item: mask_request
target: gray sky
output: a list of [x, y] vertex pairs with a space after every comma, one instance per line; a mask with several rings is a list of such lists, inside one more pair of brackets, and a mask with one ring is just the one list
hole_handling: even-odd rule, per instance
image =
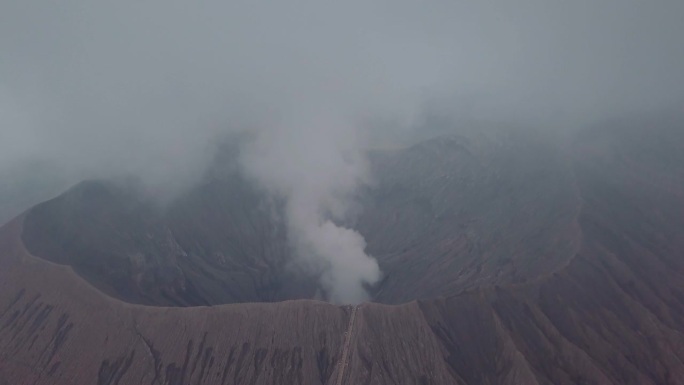
[[587, 120], [604, 114], [669, 105], [684, 100], [684, 2], [676, 0], [522, 1], [288, 1], [112, 1], [5, 1], [0, 4], [0, 163], [38, 155], [55, 157], [74, 168], [137, 170], [154, 174], [192, 170], [209, 137], [224, 129], [272, 124], [286, 114], [290, 120], [309, 119], [323, 110], [351, 122], [372, 118], [408, 125], [427, 102], [448, 101], [443, 108], [464, 114], [512, 116], [562, 122]]
[[344, 216], [355, 188], [369, 179], [362, 152], [373, 132], [371, 121], [382, 127], [384, 135], [397, 135], [413, 128], [427, 110], [464, 119], [515, 120], [559, 130], [571, 129], [614, 114], [682, 106], [684, 94], [684, 0], [469, 1], [346, 0], [342, 1], [165, 1], [0, 0], [0, 172], [39, 158], [77, 178], [134, 172], [153, 184], [177, 188], [197, 175], [211, 155], [206, 144], [223, 132], [256, 129], [257, 139], [243, 159], [243, 167], [263, 186], [287, 197], [291, 239], [302, 260], [328, 266], [322, 282], [335, 302], [356, 302], [363, 299], [362, 283], [374, 283], [381, 275], [373, 258], [364, 254], [364, 239], [351, 229], [339, 228], [328, 219]]

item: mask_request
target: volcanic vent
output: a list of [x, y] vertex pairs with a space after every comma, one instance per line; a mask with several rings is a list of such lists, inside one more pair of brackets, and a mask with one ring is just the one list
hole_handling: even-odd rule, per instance
[[[364, 251], [376, 259], [382, 273], [381, 281], [364, 286], [368, 300], [396, 304], [413, 300], [452, 296], [467, 289], [528, 282], [563, 267], [579, 250], [581, 238], [579, 219], [583, 201], [571, 158], [544, 139], [520, 133], [495, 132], [444, 136], [398, 150], [371, 152], [369, 159], [373, 183], [358, 190], [354, 200], [358, 207], [356, 215], [343, 220], [339, 227], [357, 230], [367, 243]], [[156, 204], [135, 181], [84, 181], [58, 197], [33, 208], [25, 215], [23, 240], [31, 254], [59, 264], [68, 265], [99, 290], [126, 302], [163, 306], [193, 306], [251, 302], [272, 302], [293, 299], [331, 299], [320, 277], [336, 266], [311, 264], [303, 269], [287, 223], [287, 203], [259, 186], [236, 167], [233, 147], [226, 147], [200, 183], [164, 206]]]

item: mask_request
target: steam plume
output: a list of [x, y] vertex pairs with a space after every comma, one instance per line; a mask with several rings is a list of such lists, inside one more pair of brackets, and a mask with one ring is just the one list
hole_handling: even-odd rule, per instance
[[298, 266], [320, 274], [320, 282], [330, 301], [338, 303], [358, 303], [368, 298], [363, 285], [376, 283], [380, 277], [380, 271], [376, 260], [365, 253], [366, 242], [359, 233], [336, 223], [345, 218], [349, 212], [355, 191], [359, 185], [367, 181], [367, 168], [359, 146], [360, 132], [355, 127], [339, 123], [343, 119], [330, 115], [319, 116], [314, 119], [289, 119], [286, 123], [260, 132], [252, 146], [246, 151], [242, 162], [248, 173], [252, 175], [267, 189], [286, 198], [285, 209], [289, 240], [296, 254], [295, 262]]

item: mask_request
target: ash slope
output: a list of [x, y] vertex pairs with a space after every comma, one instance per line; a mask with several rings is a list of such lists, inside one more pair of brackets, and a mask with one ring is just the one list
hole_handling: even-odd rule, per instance
[[682, 128], [667, 120], [660, 124], [667, 129], [655, 135], [639, 129], [598, 130], [577, 139], [572, 151], [572, 182], [581, 201], [571, 221], [579, 235], [573, 239], [574, 253], [562, 263], [530, 279], [473, 288], [448, 298], [415, 301], [401, 305], [361, 304], [355, 314], [346, 367], [342, 373], [340, 365], [351, 309], [312, 301], [173, 308], [132, 305], [111, 298], [87, 283], [70, 268], [30, 255], [22, 241], [22, 217], [0, 230], [0, 377], [5, 383], [66, 384], [187, 384], [278, 383], [311, 384], [355, 384], [684, 384], [684, 259], [684, 169]]

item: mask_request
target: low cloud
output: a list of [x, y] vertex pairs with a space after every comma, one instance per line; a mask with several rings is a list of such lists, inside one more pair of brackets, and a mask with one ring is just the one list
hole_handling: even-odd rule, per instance
[[0, 5], [0, 175], [12, 175], [35, 161], [50, 164], [63, 175], [55, 185], [86, 178], [135, 174], [161, 192], [179, 191], [195, 182], [213, 157], [208, 144], [229, 132], [248, 131], [257, 138], [244, 155], [243, 166], [262, 186], [286, 198], [288, 231], [300, 265], [316, 264], [331, 300], [351, 303], [365, 298], [363, 286], [377, 281], [380, 273], [372, 257], [365, 254], [363, 239], [352, 229], [340, 225], [353, 208], [355, 190], [370, 181], [362, 150], [415, 133], [416, 121], [425, 122], [425, 114], [445, 115], [460, 123], [484, 120], [512, 121], [566, 131], [602, 118], [628, 112], [681, 106], [684, 96], [684, 51], [682, 47], [684, 3], [680, 0], [624, 0], [552, 2], [538, 0], [473, 2], [435, 0], [423, 2], [395, 0], [325, 2], [319, 1], [126, 1], [104, 2], [36, 0], [7, 1]]

